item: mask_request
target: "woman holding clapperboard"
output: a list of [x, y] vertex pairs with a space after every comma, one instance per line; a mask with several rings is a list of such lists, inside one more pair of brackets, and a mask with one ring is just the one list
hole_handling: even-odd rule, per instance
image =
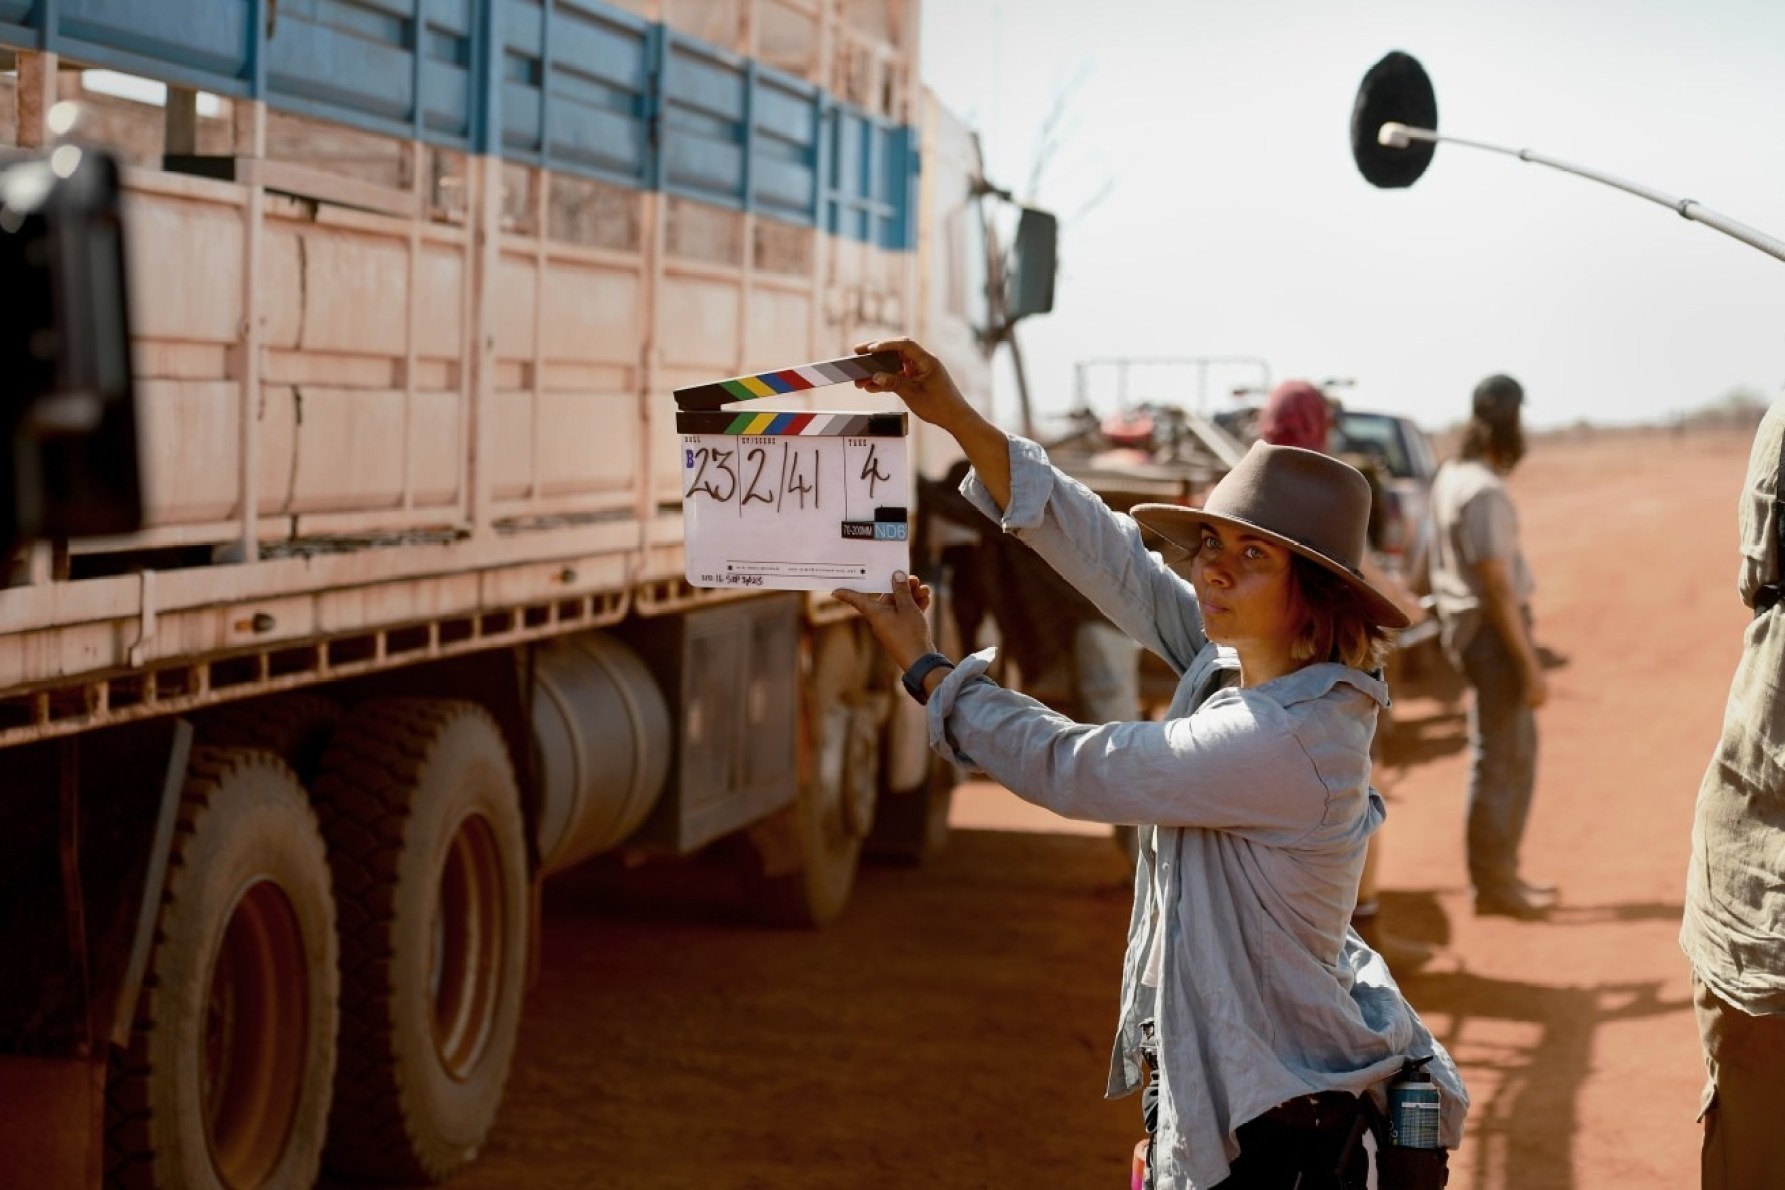
[[[930, 591], [911, 577], [894, 575], [892, 594], [836, 593], [864, 616], [928, 714], [932, 744], [1029, 800], [1070, 818], [1143, 827], [1108, 1095], [1144, 1088], [1143, 1113], [1150, 1137], [1145, 1182], [1154, 1187], [1363, 1187], [1367, 1163], [1365, 1131], [1378, 1136], [1380, 1185], [1441, 1186], [1445, 1151], [1459, 1143], [1468, 1099], [1455, 1066], [1401, 995], [1383, 962], [1348, 928], [1368, 840], [1384, 819], [1383, 800], [1369, 785], [1369, 744], [1387, 692], [1376, 670], [1403, 613], [1359, 576], [1371, 497], [1366, 480], [1347, 464], [1316, 452], [1258, 443], [1197, 509], [1153, 503], [1122, 516], [1050, 465], [1038, 445], [1003, 433], [965, 402], [942, 363], [909, 340], [863, 344], [857, 352], [897, 352], [901, 371], [855, 382], [860, 389], [897, 394], [915, 415], [952, 434], [974, 467], [962, 493], [1041, 555], [1122, 629], [1170, 663], [1182, 678], [1165, 720], [1081, 726], [986, 678], [987, 653], [952, 660], [935, 653], [923, 614]], [[1139, 524], [1161, 534], [1178, 563], [1145, 548]], [[1403, 1068], [1425, 1060], [1431, 1081]], [[1385, 1106], [1400, 1128], [1378, 1127]]]

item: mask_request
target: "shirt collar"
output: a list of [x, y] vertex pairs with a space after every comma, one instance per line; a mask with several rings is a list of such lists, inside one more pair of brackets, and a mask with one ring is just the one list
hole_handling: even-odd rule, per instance
[[1309, 665], [1266, 684], [1283, 704], [1322, 697], [1340, 683], [1348, 684], [1369, 696], [1381, 707], [1390, 706], [1389, 689], [1379, 673], [1369, 673], [1334, 662]]
[[[1286, 704], [1322, 697], [1339, 683], [1346, 683], [1365, 693], [1382, 707], [1391, 705], [1388, 688], [1380, 672], [1370, 673], [1336, 663], [1330, 662], [1309, 665], [1264, 684], [1281, 704]], [[1206, 687], [1219, 673], [1236, 672], [1240, 669], [1237, 651], [1226, 645], [1217, 645], [1210, 642], [1194, 677], [1198, 684]]]

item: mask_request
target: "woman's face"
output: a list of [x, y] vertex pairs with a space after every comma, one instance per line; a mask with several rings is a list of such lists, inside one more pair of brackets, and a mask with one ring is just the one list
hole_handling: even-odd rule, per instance
[[1302, 626], [1304, 618], [1293, 574], [1293, 553], [1286, 547], [1237, 527], [1206, 523], [1202, 528], [1201, 545], [1190, 566], [1190, 578], [1201, 606], [1205, 634], [1211, 641], [1237, 648], [1259, 645], [1287, 647]]

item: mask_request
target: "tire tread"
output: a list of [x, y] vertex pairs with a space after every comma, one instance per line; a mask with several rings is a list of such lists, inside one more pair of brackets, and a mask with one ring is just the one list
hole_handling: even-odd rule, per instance
[[422, 1153], [393, 1058], [395, 998], [391, 973], [396, 957], [398, 871], [410, 821], [415, 814], [419, 780], [436, 742], [455, 718], [473, 715], [496, 727], [486, 711], [475, 703], [455, 700], [395, 699], [359, 707], [338, 729], [316, 779], [317, 802], [337, 889], [343, 999], [335, 1097], [325, 1164], [349, 1177], [394, 1181], [438, 1181], [463, 1164], [456, 1155]]
[[[159, 1154], [153, 1135], [153, 1085], [159, 1074], [151, 1054], [150, 1039], [159, 1022], [158, 1004], [162, 995], [179, 995], [183, 988], [164, 984], [152, 957], [139, 993], [128, 1047], [111, 1051], [106, 1082], [105, 1184], [125, 1190], [155, 1190]], [[216, 811], [216, 797], [237, 774], [259, 767], [275, 768], [289, 778], [288, 766], [271, 752], [261, 749], [206, 744], [192, 750], [176, 816], [153, 939], [157, 949], [165, 941], [164, 916], [187, 895], [187, 887], [195, 877], [189, 854], [207, 818]], [[319, 840], [320, 831], [313, 808], [303, 807]]]

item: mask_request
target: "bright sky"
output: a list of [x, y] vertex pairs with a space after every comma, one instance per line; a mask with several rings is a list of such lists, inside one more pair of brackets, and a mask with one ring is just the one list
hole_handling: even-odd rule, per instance
[[[923, 9], [923, 74], [945, 104], [982, 129], [994, 182], [1022, 193], [1028, 186], [1042, 124], [1059, 91], [1072, 92], [1060, 143], [1034, 197], [1064, 218], [1056, 309], [1019, 331], [1038, 412], [1069, 407], [1076, 360], [1121, 356], [1264, 356], [1273, 379], [1354, 377], [1348, 404], [1408, 413], [1433, 429], [1458, 421], [1480, 376], [1504, 370], [1525, 383], [1530, 425], [1650, 421], [1709, 404], [1739, 385], [1770, 399], [1785, 381], [1785, 263], [1658, 206], [1596, 183], [1478, 149], [1440, 144], [1428, 173], [1409, 190], [1377, 191], [1358, 175], [1349, 153], [1348, 122], [1360, 77], [1390, 49], [1415, 55], [1434, 81], [1441, 132], [1542, 153], [1686, 198], [1785, 239], [1785, 3], [1773, 0], [1367, 0], [1345, 5], [1312, 0], [933, 0]], [[1130, 383], [1130, 399], [1197, 401], [1195, 372], [1178, 372], [1172, 386]], [[1231, 386], [1257, 382], [1258, 368], [1209, 370], [1207, 409], [1226, 407]], [[1007, 385], [1000, 393], [1000, 420], [1015, 416]], [[1098, 401], [1113, 408], [1112, 373]], [[1107, 183], [1108, 197], [1079, 213]]]

